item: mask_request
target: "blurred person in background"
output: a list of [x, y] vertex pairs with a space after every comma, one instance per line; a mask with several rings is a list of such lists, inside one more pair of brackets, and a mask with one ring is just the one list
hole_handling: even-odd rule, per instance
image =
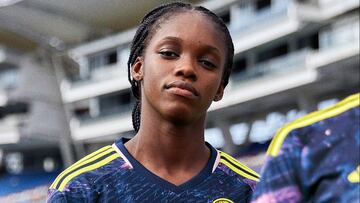
[[133, 39], [128, 65], [129, 77], [133, 93], [137, 100], [133, 113], [133, 124], [137, 134], [130, 140], [124, 138], [116, 142], [111, 146], [106, 146], [80, 160], [60, 174], [49, 189], [48, 202], [249, 202], [255, 183], [259, 178], [258, 174], [225, 153], [217, 150], [204, 140], [206, 112], [212, 102], [221, 100], [231, 72], [234, 49], [232, 39], [226, 26], [220, 18], [206, 8], [178, 2], [164, 5], [154, 9], [144, 17]]
[[333, 106], [307, 115], [284, 126], [279, 130], [273, 139], [267, 152], [268, 158], [262, 170], [260, 181], [253, 196], [253, 203], [268, 203], [323, 202], [360, 203], [360, 185], [359, 181], [360, 167], [360, 109], [359, 105], [360, 101], [360, 94], [355, 94], [347, 98]]

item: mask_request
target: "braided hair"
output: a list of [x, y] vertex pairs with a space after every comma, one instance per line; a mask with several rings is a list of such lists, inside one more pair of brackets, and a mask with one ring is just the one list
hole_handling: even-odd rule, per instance
[[201, 6], [194, 6], [190, 4], [186, 3], [178, 2], [172, 2], [174, 3], [164, 4], [154, 9], [147, 14], [142, 20], [136, 32], [131, 45], [130, 51], [130, 55], [127, 63], [128, 67], [128, 79], [131, 85], [131, 89], [133, 94], [136, 99], [136, 102], [132, 112], [132, 121], [135, 132], [138, 132], [140, 125], [140, 115], [141, 111], [140, 94], [140, 82], [135, 80], [131, 75], [131, 68], [134, 63], [139, 56], [142, 56], [147, 44], [150, 40], [156, 30], [160, 25], [163, 22], [172, 14], [177, 13], [188, 11], [197, 11], [201, 13], [210, 18], [210, 19], [217, 27], [223, 34], [224, 41], [226, 45], [227, 49], [225, 66], [222, 78], [222, 80], [224, 87], [228, 84], [229, 78], [231, 72], [233, 60], [234, 50], [233, 42], [227, 27], [223, 20], [215, 14], [209, 10]]

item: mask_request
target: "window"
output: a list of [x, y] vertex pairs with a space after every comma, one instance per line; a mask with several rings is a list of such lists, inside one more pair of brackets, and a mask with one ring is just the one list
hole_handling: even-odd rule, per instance
[[288, 48], [287, 44], [282, 44], [282, 45], [263, 51], [258, 54], [258, 58], [257, 62], [263, 62], [271, 59], [274, 58], [285, 55], [288, 53]]
[[265, 142], [269, 140], [275, 135], [277, 130], [286, 122], [286, 118], [283, 114], [276, 112], [272, 112], [268, 114], [267, 115], [265, 120], [257, 120], [253, 122], [250, 133], [250, 141], [253, 142], [257, 142], [261, 143]]
[[316, 33], [300, 38], [298, 41], [298, 49], [309, 48], [316, 50], [320, 49], [319, 48], [319, 34], [317, 33]]
[[255, 3], [255, 7], [256, 11], [258, 11], [262, 10], [271, 6], [271, 0], [257, 0]]
[[79, 118], [81, 118], [90, 117], [90, 113], [88, 112], [90, 112], [89, 107], [78, 107], [80, 108], [76, 108], [74, 111], [75, 116]]
[[218, 128], [207, 128], [204, 133], [205, 135], [205, 141], [209, 142], [212, 146], [218, 149], [224, 147], [225, 143], [225, 141], [222, 133], [220, 129]]
[[7, 151], [4, 155], [4, 165], [8, 173], [15, 174], [19, 174], [24, 173], [29, 174], [34, 173], [32, 176], [28, 175], [24, 176], [21, 182], [25, 183], [26, 182], [32, 182], [36, 176], [41, 175], [38, 177], [46, 177], [41, 174], [44, 172], [51, 172], [59, 170], [63, 168], [62, 160], [59, 148], [50, 144], [48, 147], [42, 146], [40, 150], [35, 148], [35, 150], [26, 148], [22, 149], [18, 149], [15, 151]]
[[106, 63], [107, 65], [117, 63], [117, 52], [115, 51], [113, 51], [109, 53], [106, 55]]
[[2, 88], [6, 90], [12, 89], [16, 87], [17, 86], [18, 78], [18, 69], [9, 65], [8, 67], [0, 67], [0, 88]]
[[102, 65], [103, 67], [103, 59], [101, 55], [96, 55], [89, 58], [89, 67], [90, 71], [93, 71], [100, 68]]
[[92, 71], [100, 68], [104, 66], [114, 64], [118, 62], [117, 50], [111, 50], [111, 51], [103, 52], [89, 57], [89, 67], [90, 71]]
[[8, 153], [5, 157], [5, 164], [7, 172], [11, 174], [19, 174], [23, 172], [24, 166], [23, 154], [19, 152], [14, 152], [12, 153]]
[[119, 92], [107, 95], [101, 96], [99, 98], [99, 104], [100, 114], [108, 114], [130, 110], [128, 109], [131, 109], [126, 107], [131, 103], [131, 93], [129, 90], [124, 92]]
[[329, 99], [319, 102], [317, 105], [317, 109], [320, 110], [328, 107], [337, 103], [338, 102], [340, 101], [336, 98], [331, 98], [333, 99]]
[[234, 60], [234, 62], [232, 72], [234, 74], [240, 73], [245, 71], [247, 66], [247, 62], [246, 58], [238, 58]]
[[232, 141], [233, 139], [234, 144], [235, 144], [239, 145], [244, 144], [247, 139], [247, 135], [250, 129], [249, 125], [246, 123], [238, 123], [240, 124], [235, 124], [231, 126], [229, 130], [230, 130]]

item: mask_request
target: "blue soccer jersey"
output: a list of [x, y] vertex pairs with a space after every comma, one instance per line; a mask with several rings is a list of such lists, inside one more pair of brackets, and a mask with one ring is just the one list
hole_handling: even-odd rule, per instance
[[360, 186], [359, 181], [360, 165], [360, 109], [359, 105], [360, 101], [360, 93], [349, 97], [335, 105], [325, 109], [310, 114], [286, 125], [277, 132], [268, 150], [268, 158], [261, 173], [262, 179], [258, 184], [253, 197], [253, 203], [285, 203], [308, 202], [325, 202], [356, 203], [360, 202]]
[[133, 202], [221, 202], [249, 202], [255, 183], [259, 179], [259, 175], [227, 154], [218, 150], [214, 149], [211, 145], [207, 144], [211, 151], [211, 156], [207, 164], [199, 174], [183, 184], [176, 186], [157, 176], [148, 170], [136, 160], [132, 156], [127, 150], [124, 145], [126, 139], [121, 139], [112, 145], [104, 147], [78, 161], [60, 174], [49, 188], [48, 202], [122, 202], [126, 203]]

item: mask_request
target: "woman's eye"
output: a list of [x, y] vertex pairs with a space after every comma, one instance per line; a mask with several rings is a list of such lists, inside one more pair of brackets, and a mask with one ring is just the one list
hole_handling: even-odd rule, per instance
[[206, 67], [211, 69], [216, 68], [216, 65], [213, 63], [207, 60], [200, 60], [199, 62], [205, 66]]
[[169, 58], [173, 58], [178, 57], [178, 54], [172, 51], [160, 51], [159, 54], [165, 57]]

